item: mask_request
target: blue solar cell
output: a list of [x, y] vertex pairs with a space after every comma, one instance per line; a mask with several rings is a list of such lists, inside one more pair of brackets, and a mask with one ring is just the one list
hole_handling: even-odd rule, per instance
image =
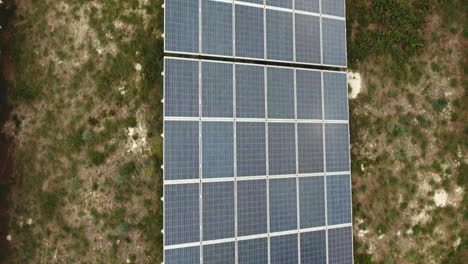
[[292, 1], [294, 0], [266, 0], [266, 5], [280, 7], [286, 8], [290, 8], [291, 9], [293, 5], [292, 6]]
[[235, 242], [228, 242], [228, 243], [205, 245], [203, 247], [203, 264], [235, 264]]
[[175, 0], [167, 2], [165, 6], [165, 50], [168, 51], [184, 52], [199, 53], [199, 1]]
[[165, 121], [164, 124], [164, 155], [164, 174], [165, 180], [195, 179], [199, 177], [199, 126], [198, 122], [178, 121]]
[[347, 77], [346, 73], [334, 72], [323, 72], [324, 93], [324, 97], [325, 119], [332, 120], [348, 120], [348, 100]]
[[234, 142], [233, 129], [233, 122], [202, 122], [202, 157], [203, 161], [202, 170], [202, 177], [207, 178], [234, 177], [234, 155], [233, 146]]
[[[262, 4], [263, 6], [264, 0], [235, 0], [235, 2], [244, 2], [258, 4]], [[237, 9], [237, 6], [236, 7]]]
[[190, 247], [174, 249], [166, 250], [165, 251], [164, 263], [167, 264], [190, 264], [199, 263], [200, 261], [200, 248], [201, 247], [198, 246], [194, 247]]
[[298, 264], [298, 234], [291, 234], [293, 235], [277, 236], [270, 238], [271, 250], [270, 249], [271, 257], [271, 264]]
[[200, 240], [199, 223], [199, 184], [179, 184], [175, 185], [166, 185], [164, 189], [164, 197], [166, 198], [164, 204], [165, 232], [164, 237], [165, 241], [165, 245], [169, 245], [185, 243], [196, 242]]
[[199, 62], [194, 60], [166, 59], [164, 68], [165, 70], [165, 92], [164, 90], [165, 100], [164, 104], [165, 110], [165, 116], [182, 116], [199, 117], [199, 79], [198, 75], [199, 69]]
[[236, 112], [236, 116], [242, 118], [265, 118], [265, 90], [264, 67], [251, 65], [236, 64]]
[[237, 208], [238, 236], [243, 236], [267, 233], [267, 203], [266, 184], [266, 180], [249, 180], [247, 181], [237, 181]]
[[267, 238], [259, 238], [261, 239], [243, 240], [238, 241], [238, 264], [268, 264], [268, 243]]
[[348, 171], [350, 170], [349, 157], [349, 133], [347, 124], [325, 124], [326, 150], [326, 170], [329, 172]]
[[335, 175], [333, 176], [327, 176], [327, 211], [328, 225], [342, 224], [347, 223], [351, 223], [351, 202], [350, 175]]
[[296, 169], [295, 126], [293, 123], [268, 123], [268, 137], [269, 169], [269, 175], [291, 174], [296, 174]]
[[352, 227], [343, 227], [345, 228], [331, 229], [328, 230], [328, 248], [329, 264], [353, 264], [353, 258]]
[[257, 123], [237, 122], [236, 126], [237, 164], [237, 176], [247, 176], [266, 175], [266, 164], [265, 123]]
[[293, 61], [293, 20], [292, 13], [288, 12], [266, 9], [267, 47], [267, 59], [274, 60]]
[[270, 232], [276, 232], [297, 229], [297, 211], [296, 182], [296, 178], [285, 178], [281, 179], [269, 179], [269, 192], [270, 214]]
[[315, 64], [321, 64], [320, 22], [320, 17], [300, 14], [295, 14], [295, 34], [296, 42], [295, 40], [296, 50], [296, 62], [310, 63]]
[[233, 117], [233, 64], [227, 63], [208, 62], [204, 61], [202, 64], [202, 117]]
[[203, 187], [202, 191], [203, 201], [202, 209], [203, 213], [203, 240], [212, 240], [233, 237], [235, 236], [234, 229], [235, 224], [234, 213], [234, 182], [214, 182], [212, 183], [203, 183]]
[[267, 98], [268, 118], [294, 119], [294, 72], [292, 68], [285, 68], [267, 67]]
[[320, 13], [320, 0], [295, 0], [295, 9], [298, 10], [312, 12], [316, 13]]
[[324, 180], [323, 176], [314, 176], [312, 177], [303, 177], [299, 178], [300, 219], [301, 228], [308, 228], [321, 226], [325, 226], [325, 211]]
[[346, 67], [346, 40], [345, 21], [336, 19], [322, 18], [322, 36], [323, 58], [323, 64], [327, 65], [340, 66]]
[[233, 45], [232, 20], [232, 4], [228, 3], [209, 0], [203, 0], [202, 5], [202, 53], [207, 54], [230, 56], [232, 56]]
[[326, 264], [326, 234], [324, 229], [320, 231], [311, 232], [305, 233], [301, 233], [300, 237], [301, 255], [301, 264]]
[[236, 57], [264, 58], [264, 9], [250, 6], [236, 5], [235, 10], [236, 19], [235, 17], [236, 43]]
[[345, 16], [345, 0], [322, 0], [322, 12], [323, 14], [336, 16], [343, 17]]
[[308, 173], [323, 172], [324, 167], [323, 156], [323, 131], [322, 124], [313, 123], [299, 123], [297, 132], [298, 136], [298, 156], [299, 174]]
[[296, 70], [296, 82], [297, 104], [297, 115], [298, 119], [322, 119], [322, 102], [321, 79], [321, 71], [300, 70]]

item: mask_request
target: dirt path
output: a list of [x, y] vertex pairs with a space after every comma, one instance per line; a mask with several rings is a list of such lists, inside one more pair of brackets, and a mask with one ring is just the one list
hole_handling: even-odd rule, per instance
[[13, 175], [12, 144], [11, 139], [2, 132], [4, 124], [9, 118], [11, 107], [8, 103], [7, 97], [9, 92], [9, 84], [12, 80], [12, 68], [11, 61], [13, 38], [13, 30], [11, 24], [14, 14], [14, 1], [8, 0], [3, 0], [0, 6], [0, 91], [0, 263], [8, 263], [8, 257], [10, 254], [10, 243], [7, 241], [9, 221], [9, 194], [11, 189], [15, 182]]

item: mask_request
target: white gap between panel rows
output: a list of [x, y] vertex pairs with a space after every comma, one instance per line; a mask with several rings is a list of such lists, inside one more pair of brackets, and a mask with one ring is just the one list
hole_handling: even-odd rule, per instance
[[[232, 242], [236, 241], [236, 237], [228, 238], [197, 242], [169, 245], [164, 246], [165, 250], [175, 249], [182, 248], [198, 246], [218, 244]], [[295, 230], [290, 230], [278, 232], [258, 234], [257, 235], [241, 236], [237, 236], [237, 241], [241, 241], [246, 240], [262, 238], [282, 236], [285, 235], [298, 234], [298, 229], [293, 229]], [[346, 223], [344, 224], [340, 224], [329, 226], [322, 226], [309, 228], [299, 229], [299, 233], [304, 233], [318, 231], [348, 227], [350, 227], [353, 225], [350, 223]]]

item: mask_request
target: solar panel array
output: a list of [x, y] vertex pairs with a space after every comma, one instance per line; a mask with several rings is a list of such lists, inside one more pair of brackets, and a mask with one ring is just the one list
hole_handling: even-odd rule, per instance
[[[348, 114], [346, 73], [264, 65], [166, 57], [164, 70], [164, 264], [205, 263], [319, 263], [342, 264], [353, 263], [352, 253], [351, 200]], [[295, 3], [310, 11], [315, 7], [314, 2], [302, 0]], [[270, 0], [268, 4], [288, 7], [287, 2]], [[216, 1], [209, 4], [220, 5], [216, 10], [223, 12], [225, 5]], [[192, 1], [184, 1], [188, 7]], [[185, 20], [188, 16], [179, 18]]]
[[244, 0], [240, 1], [228, 0], [167, 0], [165, 4], [165, 51], [176, 53], [261, 60], [341, 67], [346, 67], [347, 63], [346, 58], [345, 0]]

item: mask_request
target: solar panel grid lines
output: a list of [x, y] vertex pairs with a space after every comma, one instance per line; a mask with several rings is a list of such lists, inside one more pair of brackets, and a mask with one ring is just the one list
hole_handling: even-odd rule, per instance
[[[192, 206], [199, 204], [199, 241], [171, 244], [171, 229], [165, 218], [164, 263], [296, 263], [340, 263], [352, 259], [352, 239], [349, 232], [330, 232], [334, 230], [351, 228], [351, 202], [349, 158], [349, 134], [346, 91], [332, 72], [286, 67], [178, 58], [168, 58], [198, 64], [198, 72], [182, 66], [169, 68], [167, 72], [180, 73], [164, 78], [164, 125], [168, 124], [169, 138], [164, 137], [164, 191], [181, 186], [198, 186], [198, 202], [191, 198]], [[345, 36], [347, 31], [332, 24], [346, 25], [336, 0], [325, 4], [326, 13], [322, 13], [322, 0], [309, 1], [293, 0], [198, 0], [198, 21], [198, 50], [194, 52], [168, 51], [173, 53], [214, 56], [220, 58], [238, 58], [277, 62], [293, 62], [299, 65], [317, 65], [337, 67], [346, 67], [346, 44], [334, 43], [345, 39], [336, 38], [336, 31]], [[179, 163], [177, 155], [194, 156], [181, 163], [180, 169], [169, 164]], [[191, 124], [192, 129], [177, 131], [175, 123]], [[189, 176], [188, 172], [198, 158], [199, 172]], [[278, 27], [270, 27], [275, 18], [289, 22]], [[272, 42], [272, 32], [289, 37]], [[334, 44], [324, 50], [323, 33], [328, 42]], [[190, 28], [185, 23], [191, 20], [182, 18], [179, 26]], [[337, 243], [337, 237], [343, 237], [346, 243]], [[169, 99], [172, 92], [181, 98]], [[179, 7], [186, 15], [189, 7]], [[177, 144], [170, 138], [181, 137]], [[287, 49], [275, 49], [276, 44]], [[198, 127], [198, 145], [195, 139]], [[185, 43], [188, 48], [196, 46]], [[284, 217], [291, 215], [292, 221]], [[272, 53], [268, 49], [281, 52]], [[198, 112], [196, 106], [198, 96]]]
[[[325, 214], [324, 212], [325, 224], [325, 263], [329, 263], [328, 236], [328, 219], [327, 214], [328, 210], [327, 199], [327, 174], [326, 151], [325, 128], [325, 124], [323, 124], [322, 127], [322, 132], [323, 138], [322, 136], [323, 152], [323, 157], [324, 179], [324, 202]], [[325, 120], [325, 116], [324, 111], [325, 113], [324, 98], [324, 90], [323, 71], [320, 72], [321, 78], [320, 77], [321, 87], [321, 94], [322, 94], [321, 98], [322, 104], [321, 102], [322, 110], [322, 119]], [[322, 7], [320, 1], [320, 11]], [[322, 57], [323, 60], [323, 55]], [[323, 50], [322, 53], [323, 54]]]
[[[266, 1], [199, 0], [190, 5], [184, 5], [184, 0], [167, 0], [165, 7], [165, 35], [164, 47], [166, 52], [188, 55], [211, 56], [222, 58], [231, 58], [276, 62], [285, 62], [303, 65], [313, 65], [346, 68], [345, 17], [337, 9], [344, 10], [344, 0], [340, 3], [328, 4], [329, 0], [308, 2], [294, 1]], [[316, 7], [323, 5], [321, 1], [325, 3], [327, 13], [323, 13]], [[192, 30], [195, 24], [199, 25], [196, 31]], [[341, 36], [334, 38], [330, 35], [336, 34]], [[322, 46], [328, 47], [324, 52]], [[183, 19], [178, 18], [185, 15]]]
[[[301, 248], [300, 239], [301, 217], [302, 213], [300, 209], [301, 203], [300, 196], [299, 175], [299, 171], [298, 136], [298, 125], [297, 120], [298, 116], [297, 111], [297, 71], [298, 70], [294, 69], [294, 100], [295, 122], [296, 120], [295, 127], [295, 146], [296, 152], [295, 150], [296, 168], [296, 187], [297, 193], [296, 191], [297, 209], [296, 207], [297, 212], [298, 212], [296, 216], [297, 218], [297, 227], [298, 237], [297, 241], [298, 245], [297, 251], [298, 257], [298, 263], [301, 263]], [[292, 4], [295, 5], [295, 3]]]
[[[239, 221], [238, 210], [239, 212], [238, 205], [238, 194], [237, 171], [237, 124], [235, 118], [234, 121], [233, 131], [234, 137], [234, 194], [235, 198], [234, 202], [235, 202], [234, 208], [235, 234], [235, 263], [238, 263], [239, 253], [239, 247], [237, 239], [239, 231]], [[233, 71], [232, 73], [234, 77], [233, 78], [233, 116], [236, 117], [237, 115], [237, 94], [236, 71], [236, 64], [233, 64]], [[234, 11], [235, 13], [235, 5], [233, 5]], [[235, 42], [234, 47], [233, 52], [235, 52]], [[233, 26], [235, 27], [235, 23]], [[235, 16], [234, 19], [235, 21]]]
[[[204, 232], [202, 222], [203, 224], [203, 186], [202, 177], [199, 177], [199, 185], [200, 190], [199, 199], [200, 209], [199, 218], [200, 223], [199, 227], [200, 241], [199, 249], [200, 263], [203, 263], [204, 257], [203, 245], [202, 241], [204, 240], [203, 234]], [[201, 61], [198, 61], [199, 69], [198, 76], [199, 104], [199, 117], [201, 117], [203, 108], [202, 101], [202, 90], [201, 92], [203, 82], [202, 75], [203, 70]], [[202, 175], [203, 171], [203, 166], [202, 168], [203, 160], [203, 154], [202, 150], [199, 150], [199, 174]], [[199, 144], [202, 145], [202, 128], [200, 125], [199, 130]], [[202, 121], [198, 120], [199, 124], [202, 125]], [[200, 22], [200, 29], [201, 27], [201, 20]], [[201, 13], [201, 8], [199, 12]], [[201, 31], [200, 34], [201, 37]]]

